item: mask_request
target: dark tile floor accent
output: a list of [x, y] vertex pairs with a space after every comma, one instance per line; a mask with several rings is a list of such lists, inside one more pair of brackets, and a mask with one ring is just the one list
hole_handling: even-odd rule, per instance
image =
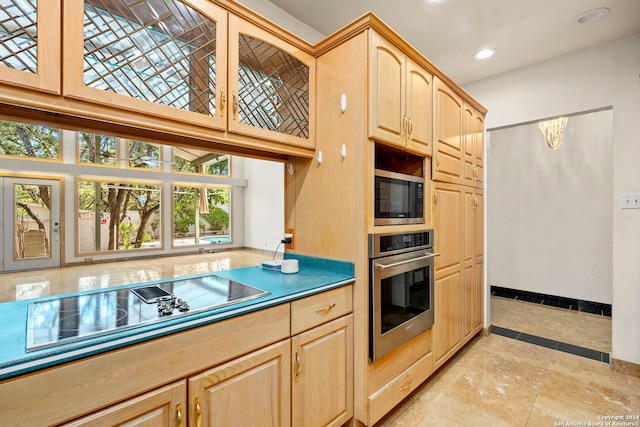
[[491, 332], [496, 334], [517, 340], [572, 354], [579, 356], [606, 363], [610, 363], [610, 358], [609, 353], [606, 353], [553, 340], [528, 334], [513, 330], [492, 325], [491, 328]]
[[556, 296], [532, 292], [513, 289], [495, 286], [491, 286], [491, 295], [506, 298], [519, 300], [566, 309], [611, 317], [612, 308], [611, 304], [607, 304], [582, 300]]

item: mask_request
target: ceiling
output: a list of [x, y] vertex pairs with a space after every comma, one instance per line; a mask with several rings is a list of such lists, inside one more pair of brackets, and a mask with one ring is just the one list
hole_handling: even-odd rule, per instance
[[[459, 84], [463, 85], [613, 40], [640, 33], [640, 0], [387, 0], [269, 0], [269, 1], [322, 34], [328, 35], [369, 11], [373, 12], [446, 74]], [[587, 10], [603, 6], [610, 9], [609, 15], [600, 21], [588, 24], [576, 24], [576, 17]], [[477, 60], [471, 56], [474, 52], [487, 47], [497, 48], [497, 52], [491, 59]]]

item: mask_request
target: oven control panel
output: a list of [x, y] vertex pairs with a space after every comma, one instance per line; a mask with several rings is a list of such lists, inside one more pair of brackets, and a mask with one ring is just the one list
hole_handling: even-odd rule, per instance
[[369, 234], [369, 257], [372, 258], [410, 251], [429, 248], [433, 247], [433, 229], [407, 233]]

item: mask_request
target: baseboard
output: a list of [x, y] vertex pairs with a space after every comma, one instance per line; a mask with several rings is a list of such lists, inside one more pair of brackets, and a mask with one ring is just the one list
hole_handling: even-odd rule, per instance
[[608, 304], [570, 298], [551, 295], [502, 287], [494, 286], [490, 286], [491, 296], [507, 298], [566, 309], [611, 317], [612, 309], [612, 305]]
[[623, 361], [618, 359], [612, 358], [611, 367], [612, 371], [625, 374], [631, 376], [640, 377], [640, 364], [636, 364], [631, 362]]

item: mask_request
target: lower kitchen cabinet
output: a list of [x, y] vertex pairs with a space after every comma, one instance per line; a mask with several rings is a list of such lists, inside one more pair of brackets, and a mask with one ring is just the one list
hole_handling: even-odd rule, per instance
[[126, 425], [128, 427], [142, 427], [146, 426], [165, 427], [186, 426], [186, 404], [187, 391], [186, 382], [182, 380], [154, 390], [137, 397], [94, 413], [90, 415], [63, 425], [67, 427], [82, 427], [97, 426], [106, 427]]
[[434, 362], [436, 368], [445, 363], [461, 346], [462, 330], [461, 326], [463, 305], [461, 275], [459, 271], [443, 277], [436, 276], [434, 286], [435, 312], [433, 329], [434, 349], [435, 357]]
[[189, 378], [188, 383], [189, 407], [188, 417], [190, 426], [196, 427], [207, 426], [259, 426], [272, 427], [290, 425], [290, 340], [285, 340], [229, 362]]
[[309, 427], [324, 426], [341, 426], [353, 416], [353, 315], [350, 314], [316, 327], [308, 331], [292, 337], [293, 370], [292, 375], [292, 425]]
[[0, 402], [13, 402], [0, 410], [0, 425], [67, 426], [211, 427], [216, 426], [341, 426], [353, 417], [353, 285], [348, 285], [294, 301], [153, 340], [20, 377], [0, 382]]

